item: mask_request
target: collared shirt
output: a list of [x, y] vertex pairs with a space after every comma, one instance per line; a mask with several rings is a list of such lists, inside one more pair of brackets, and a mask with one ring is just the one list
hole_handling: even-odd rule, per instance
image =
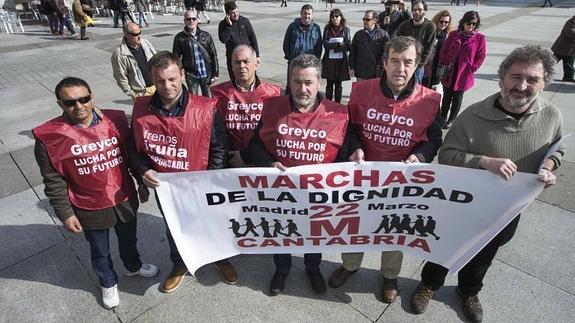
[[[95, 110], [93, 108], [92, 113], [93, 118], [88, 128], [93, 127], [99, 124], [101, 120], [101, 118]], [[64, 114], [65, 116], [71, 124], [78, 128], [83, 128], [81, 124], [72, 119], [66, 115]]]
[[184, 85], [182, 88], [182, 93], [177, 101], [169, 110], [164, 108], [160, 97], [157, 92], [153, 95], [148, 107], [151, 111], [161, 116], [170, 117], [177, 117], [183, 115], [185, 109], [184, 102], [187, 102], [188, 92], [187, 88]]
[[186, 27], [185, 31], [193, 38], [192, 43], [194, 54], [194, 58], [198, 72], [198, 75], [192, 75], [197, 78], [202, 79], [206, 78], [208, 76], [204, 57], [198, 45], [196, 35], [191, 33]]

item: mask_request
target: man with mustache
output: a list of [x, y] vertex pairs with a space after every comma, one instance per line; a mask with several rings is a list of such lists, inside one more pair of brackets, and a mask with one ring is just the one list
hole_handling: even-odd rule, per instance
[[[275, 167], [283, 171], [287, 170], [287, 167], [349, 161], [358, 161], [362, 149], [357, 149], [360, 145], [350, 124], [347, 107], [327, 99], [318, 91], [321, 73], [321, 63], [318, 57], [310, 54], [302, 54], [292, 59], [289, 69], [289, 94], [266, 99], [263, 103], [263, 109], [256, 133], [249, 144], [249, 152], [256, 166], [261, 167]], [[274, 254], [276, 270], [271, 280], [269, 290], [270, 296], [281, 294], [292, 265], [292, 254]], [[326, 284], [320, 270], [321, 253], [305, 253], [304, 258], [305, 269], [314, 292], [323, 295], [326, 291]], [[273, 237], [279, 233], [288, 236], [295, 231], [294, 223], [288, 223], [288, 233], [281, 233], [281, 224], [275, 220]], [[300, 136], [302, 130], [308, 130], [318, 135]], [[290, 147], [280, 144], [288, 141], [294, 144]]]
[[[554, 153], [544, 159], [548, 147], [562, 136], [563, 121], [559, 109], [539, 95], [553, 77], [555, 61], [551, 51], [537, 46], [525, 46], [516, 49], [502, 61], [498, 71], [501, 91], [469, 107], [460, 115], [447, 135], [439, 153], [439, 163], [463, 167], [485, 169], [507, 180], [512, 180], [513, 175], [518, 171], [539, 174], [539, 180], [547, 187], [556, 184], [556, 176], [551, 172], [560, 166], [566, 148], [560, 144]], [[518, 224], [520, 215], [514, 219], [459, 271], [457, 293], [462, 300], [464, 313], [469, 320], [475, 322], [482, 321], [483, 313], [478, 294], [483, 285], [482, 281], [499, 248], [512, 239]], [[440, 288], [444, 283], [448, 270], [438, 264], [427, 262], [421, 274], [422, 280], [411, 300], [412, 311], [419, 314], [425, 311], [434, 291]]]

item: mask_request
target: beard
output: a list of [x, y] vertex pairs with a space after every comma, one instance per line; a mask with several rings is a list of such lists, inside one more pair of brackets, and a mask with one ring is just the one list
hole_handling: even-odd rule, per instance
[[502, 90], [502, 100], [507, 107], [511, 109], [515, 112], [523, 112], [527, 110], [527, 109], [535, 99], [539, 93], [534, 93], [528, 90], [522, 91], [512, 89], [508, 91]]

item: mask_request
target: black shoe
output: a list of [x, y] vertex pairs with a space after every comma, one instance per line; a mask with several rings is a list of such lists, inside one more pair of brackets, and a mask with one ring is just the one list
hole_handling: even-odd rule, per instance
[[307, 274], [310, 280], [311, 286], [313, 291], [318, 294], [322, 294], [326, 293], [327, 289], [326, 285], [325, 280], [320, 271], [319, 270], [317, 271], [306, 271]]
[[457, 286], [456, 292], [459, 297], [463, 303], [463, 310], [466, 317], [468, 319], [472, 322], [482, 322], [483, 314], [482, 306], [477, 295], [465, 295]]
[[274, 274], [270, 283], [270, 296], [275, 296], [281, 293], [283, 289], [285, 284], [285, 280], [287, 276], [287, 274], [283, 274], [277, 271]]
[[330, 287], [334, 288], [338, 288], [345, 284], [345, 283], [350, 275], [354, 274], [358, 270], [351, 271], [347, 270], [342, 266], [340, 266], [333, 272], [329, 279], [328, 283]]

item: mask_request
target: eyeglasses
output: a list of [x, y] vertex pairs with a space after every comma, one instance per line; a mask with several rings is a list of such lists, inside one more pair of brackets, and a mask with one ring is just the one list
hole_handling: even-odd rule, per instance
[[361, 19], [365, 22], [373, 20], [375, 18], [363, 18]]
[[91, 101], [91, 94], [89, 94], [89, 95], [75, 99], [62, 100], [58, 100], [58, 102], [64, 106], [69, 107], [75, 106], [78, 101], [81, 104], [85, 104]]
[[191, 17], [189, 18], [185, 18], [185, 21], [195, 21], [199, 18], [195, 17]]
[[126, 34], [131, 36], [136, 37], [141, 35], [141, 31], [137, 33], [126, 32]]
[[478, 25], [477, 24], [477, 22], [465, 22], [465, 25], [474, 26]]
[[439, 23], [442, 24], [449, 24], [450, 21], [448, 20], [444, 21], [446, 20], [440, 20]]

